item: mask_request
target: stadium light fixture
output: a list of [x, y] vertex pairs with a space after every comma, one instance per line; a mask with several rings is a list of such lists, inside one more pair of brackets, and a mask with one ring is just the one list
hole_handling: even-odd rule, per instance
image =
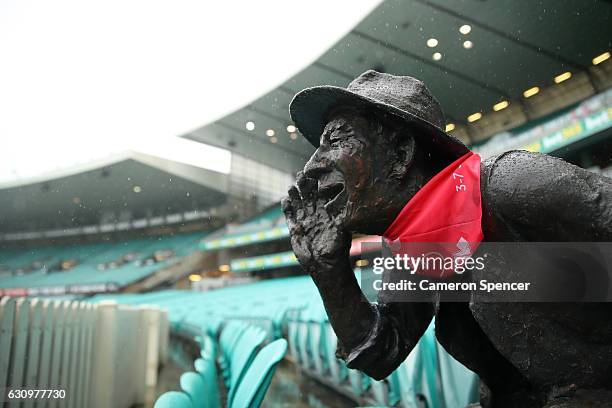
[[296, 128], [294, 125], [288, 125], [287, 127], [287, 131], [288, 133], [292, 133], [296, 132], [297, 129]]
[[509, 102], [507, 101], [503, 101], [499, 102], [494, 105], [493, 106], [493, 110], [497, 112], [506, 108], [509, 106]]
[[429, 48], [433, 48], [437, 46], [438, 44], [438, 40], [434, 38], [431, 38], [427, 40], [426, 44]]
[[202, 277], [198, 274], [190, 274], [189, 277], [188, 277], [191, 282], [197, 282], [202, 280]]
[[369, 261], [366, 259], [361, 259], [356, 261], [356, 266], [359, 267], [364, 267], [369, 265]]
[[251, 131], [255, 129], [255, 123], [251, 121], [246, 122], [246, 126], [245, 124], [247, 130]]
[[466, 35], [470, 33], [471, 31], [471, 26], [466, 24], [464, 25], [463, 25], [459, 28], [459, 32], [464, 35]]
[[432, 55], [433, 60], [438, 61], [442, 58], [442, 54], [438, 52], [437, 52]]
[[465, 40], [467, 41], [464, 41], [463, 46], [465, 49], [471, 49], [473, 46], [473, 42], [469, 40]]
[[568, 71], [558, 75], [554, 78], [554, 82], [557, 84], [564, 82], [572, 76], [571, 72]]
[[219, 266], [219, 271], [224, 272], [229, 272], [230, 270], [230, 265], [226, 264], [224, 264]]
[[142, 190], [143, 189], [139, 186], [137, 185], [133, 187], [134, 194], [135, 193], [140, 193]]
[[446, 125], [445, 130], [446, 132], [450, 132], [454, 130], [455, 128], [455, 124], [453, 123], [449, 123], [447, 124]]
[[605, 52], [595, 57], [592, 61], [593, 65], [597, 65], [609, 59], [611, 55], [610, 52]]
[[482, 117], [482, 113], [478, 112], [472, 114], [467, 117], [468, 122], [472, 123], [477, 121], [481, 119]]
[[526, 98], [528, 98], [537, 94], [538, 92], [539, 94], [540, 88], [536, 86], [526, 90], [523, 92], [523, 96]]
[[270, 129], [266, 130], [266, 135], [269, 137], [273, 137], [275, 135], [275, 131], [273, 129]]

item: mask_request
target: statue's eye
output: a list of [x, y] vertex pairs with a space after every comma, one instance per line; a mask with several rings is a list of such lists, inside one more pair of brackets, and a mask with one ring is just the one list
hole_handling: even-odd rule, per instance
[[342, 140], [342, 138], [339, 133], [340, 132], [332, 132], [329, 137], [329, 141], [331, 145], [335, 145], [336, 144]]

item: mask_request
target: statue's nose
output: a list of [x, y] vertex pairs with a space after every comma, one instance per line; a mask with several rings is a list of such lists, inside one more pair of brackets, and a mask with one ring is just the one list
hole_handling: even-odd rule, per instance
[[329, 162], [319, 150], [317, 150], [310, 159], [307, 163], [304, 168], [304, 175], [309, 178], [318, 179], [324, 174], [330, 171]]

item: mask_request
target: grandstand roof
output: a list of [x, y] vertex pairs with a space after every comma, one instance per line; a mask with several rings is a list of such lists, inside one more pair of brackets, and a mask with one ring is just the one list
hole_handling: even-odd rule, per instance
[[[471, 1], [417, 0], [408, 2], [386, 0], [335, 45], [313, 63], [272, 91], [240, 109], [214, 122], [188, 133], [184, 137], [229, 149], [247, 157], [264, 162], [283, 170], [294, 172], [300, 169], [314, 149], [302, 138], [291, 139], [286, 127], [291, 124], [288, 114], [288, 105], [294, 94], [303, 88], [323, 84], [345, 86], [359, 74], [371, 68], [396, 74], [415, 76], [425, 81], [444, 108], [449, 122], [465, 124], [469, 115], [475, 112], [491, 112], [493, 105], [502, 100], [521, 100], [523, 91], [534, 86], [551, 86], [554, 77], [566, 71], [575, 72], [586, 70], [591, 64], [592, 58], [610, 49], [612, 4], [601, 1], [570, 1], [544, 0], [536, 2], [519, 2], [512, 0], [501, 0], [493, 2]], [[273, 129], [277, 143], [271, 143], [267, 129]], [[469, 25], [471, 29], [468, 34], [459, 33], [459, 27]], [[438, 43], [434, 48], [427, 47], [427, 39], [436, 39]], [[256, 127], [251, 131], [247, 130], [245, 124], [251, 120]], [[441, 60], [432, 59], [434, 51], [441, 53]], [[472, 48], [465, 48], [463, 42], [470, 40]]]
[[227, 175], [206, 169], [135, 152], [126, 152], [93, 162], [48, 174], [41, 177], [0, 186], [0, 230], [4, 233], [48, 230], [54, 228], [67, 229], [103, 223], [131, 222], [135, 219], [156, 217], [198, 210], [205, 210], [225, 203], [227, 188]]

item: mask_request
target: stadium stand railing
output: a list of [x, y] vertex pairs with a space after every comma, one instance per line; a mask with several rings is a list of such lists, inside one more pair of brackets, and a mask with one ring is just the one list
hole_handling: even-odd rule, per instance
[[[167, 359], [168, 345], [168, 332], [167, 313], [153, 306], [130, 307], [112, 302], [92, 303], [77, 301], [4, 297], [0, 302], [0, 388], [7, 391], [3, 397], [7, 407], [55, 406], [66, 407], [127, 408], [135, 404], [143, 404], [153, 399], [157, 377], [158, 364]], [[36, 390], [45, 390], [42, 395], [35, 395]]]

